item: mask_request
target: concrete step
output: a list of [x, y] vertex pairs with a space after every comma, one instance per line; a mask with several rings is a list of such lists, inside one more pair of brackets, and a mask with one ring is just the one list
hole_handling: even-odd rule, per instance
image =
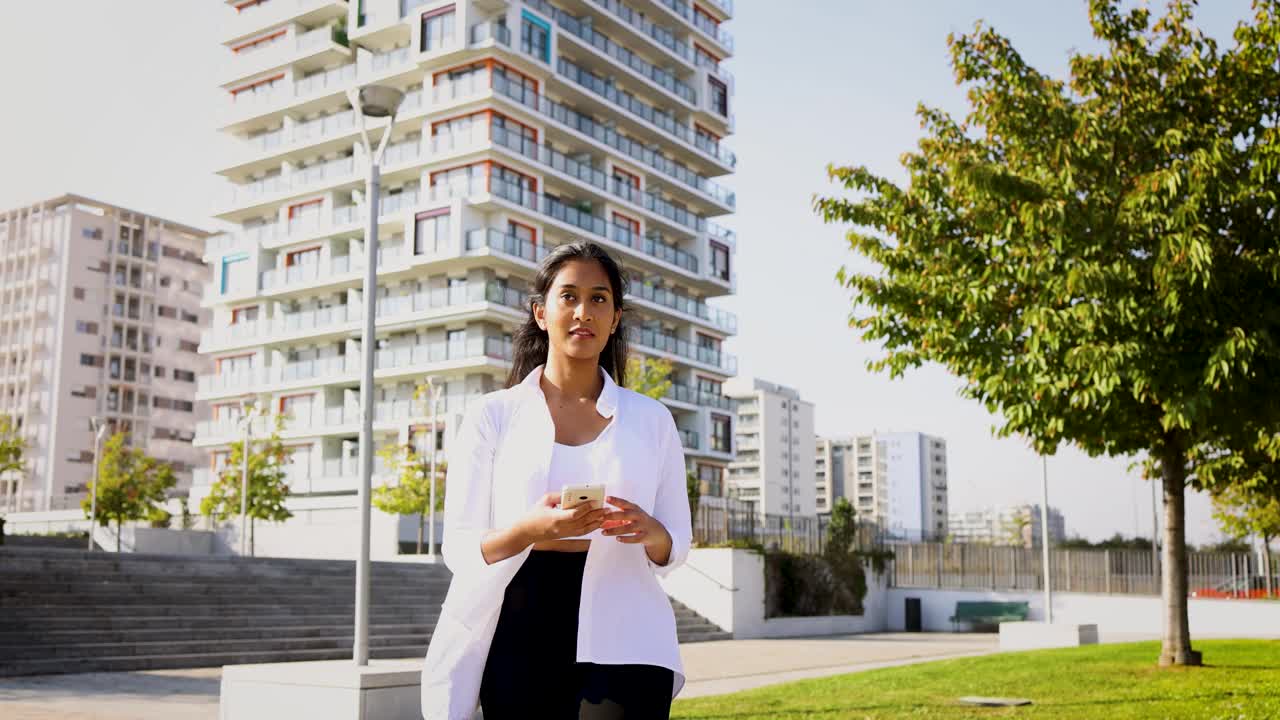
[[[272, 602], [291, 598], [301, 604], [322, 604], [354, 595], [354, 583], [348, 587], [316, 588], [286, 585], [215, 588], [203, 588], [196, 584], [177, 584], [170, 586], [144, 586], [128, 585], [113, 587], [82, 587], [67, 586], [60, 590], [48, 589], [8, 588], [0, 589], [0, 608], [17, 607], [53, 603], [65, 603], [67, 598], [73, 597], [88, 604], [106, 603], [127, 604], [164, 602], [178, 604], [208, 602], [218, 599], [236, 599], [246, 602]], [[392, 602], [408, 602], [424, 596], [442, 595], [449, 589], [447, 584], [434, 583], [413, 587], [387, 587], [373, 583], [372, 592], [381, 600]]]
[[[0, 662], [33, 659], [73, 659], [103, 657], [184, 655], [203, 653], [221, 654], [273, 650], [292, 651], [296, 650], [351, 649], [353, 645], [353, 632], [344, 633], [335, 627], [328, 635], [272, 639], [252, 638], [220, 639], [202, 638], [195, 640], [113, 643], [98, 643], [44, 646], [0, 646], [0, 656], [6, 659]], [[383, 647], [407, 644], [426, 644], [429, 640], [429, 632], [410, 635], [370, 635], [370, 647]]]
[[[203, 653], [184, 655], [139, 656], [135, 655], [94, 658], [25, 660], [6, 663], [0, 661], [0, 677], [13, 676], [95, 672], [114, 672], [209, 667], [218, 667], [223, 665], [348, 659], [352, 657], [351, 649], [330, 648], [307, 650], [269, 650], [233, 653]], [[370, 648], [370, 657], [377, 659], [400, 659], [425, 657], [426, 647], [425, 643], [420, 646], [402, 646]]]
[[[123, 630], [83, 629], [47, 631], [20, 631], [0, 632], [0, 647], [12, 646], [43, 647], [81, 644], [103, 644], [127, 642], [170, 642], [188, 640], [193, 636], [193, 630], [199, 630], [199, 636], [213, 640], [296, 638], [342, 635], [353, 633], [353, 617], [331, 616], [330, 620], [317, 623], [247, 627], [238, 624], [234, 627], [218, 626], [206, 628], [175, 627], [165, 628], [141, 627]], [[427, 634], [433, 629], [438, 612], [417, 619], [413, 622], [371, 623], [370, 633], [377, 636]]]
[[[319, 587], [354, 584], [354, 573], [331, 574], [312, 577], [303, 575], [273, 577], [264, 577], [233, 575], [184, 575], [172, 573], [90, 572], [69, 572], [49, 570], [45, 571], [0, 572], [0, 588], [24, 586], [34, 584], [68, 584], [137, 583], [144, 584], [199, 583], [212, 587], [281, 583], [287, 582]], [[437, 573], [407, 574], [373, 573], [370, 581], [384, 585], [407, 586], [425, 583], [449, 583], [450, 576]]]
[[[106, 604], [89, 607], [73, 604], [46, 605], [9, 608], [0, 613], [0, 630], [10, 621], [40, 619], [73, 614], [89, 618], [105, 618], [128, 614], [142, 616], [210, 617], [281, 616], [301, 615], [307, 609], [326, 614], [354, 612], [354, 603], [349, 601], [308, 606], [291, 602], [244, 604], [229, 600], [223, 603], [174, 605], [170, 604]], [[438, 608], [444, 599], [440, 596], [425, 596], [412, 603], [392, 604], [375, 599], [371, 605], [371, 612], [395, 608]]]
[[[0, 615], [0, 632], [10, 632], [93, 630], [116, 631], [128, 631], [141, 628], [167, 629], [180, 628], [194, 633], [225, 628], [232, 619], [236, 627], [253, 628], [293, 626], [312, 624], [350, 624], [354, 617], [354, 609], [345, 613], [271, 614], [247, 615], [230, 618], [216, 615], [202, 616], [171, 615], [163, 616], [87, 616], [81, 615], [42, 617], [7, 621]], [[377, 606], [371, 607], [371, 623], [402, 623], [433, 622], [438, 613], [439, 605], [429, 607], [386, 608]]]

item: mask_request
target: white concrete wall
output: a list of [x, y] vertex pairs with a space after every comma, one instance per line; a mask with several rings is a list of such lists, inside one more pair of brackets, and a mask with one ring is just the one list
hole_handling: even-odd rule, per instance
[[764, 556], [747, 550], [719, 548], [692, 549], [685, 565], [661, 580], [668, 594], [739, 638], [787, 637], [878, 632], [885, 630], [887, 621], [887, 594], [883, 577], [870, 576], [867, 596], [864, 600], [865, 613], [860, 616], [845, 615], [808, 617], [765, 618]]
[[[1161, 632], [1161, 599], [1155, 596], [1055, 593], [1053, 597], [1054, 621], [1075, 624], [1097, 624], [1100, 633], [1157, 634]], [[962, 601], [1027, 601], [1030, 606], [1029, 620], [1042, 621], [1045, 615], [1042, 593], [893, 588], [887, 591], [887, 631], [905, 631], [905, 599], [911, 597], [921, 598], [923, 631], [952, 631], [949, 619], [954, 613], [956, 603]], [[1280, 603], [1257, 601], [1189, 599], [1189, 618], [1192, 636], [1269, 637], [1280, 638]]]

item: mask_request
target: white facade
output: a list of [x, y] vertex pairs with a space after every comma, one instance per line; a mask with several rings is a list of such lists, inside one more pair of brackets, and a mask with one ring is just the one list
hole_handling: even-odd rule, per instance
[[[210, 241], [204, 255], [216, 278], [205, 299], [214, 319], [200, 346], [215, 365], [198, 389], [214, 414], [197, 432], [197, 444], [212, 451], [212, 462], [199, 479], [207, 485], [238, 432], [235, 420], [240, 400], [252, 400], [288, 418], [284, 437], [291, 453], [290, 488], [296, 496], [337, 494], [355, 500], [365, 236], [365, 162], [347, 90], [375, 82], [406, 92], [382, 167], [375, 430], [379, 446], [429, 432], [427, 417], [410, 399], [414, 386], [433, 375], [446, 389], [444, 426], [470, 399], [503, 386], [510, 367], [512, 333], [526, 318], [526, 291], [538, 262], [551, 247], [580, 237], [602, 243], [620, 260], [632, 279], [626, 321], [632, 353], [673, 361], [673, 386], [665, 399], [682, 431], [691, 468], [715, 494], [731, 455], [731, 406], [720, 385], [737, 370], [721, 344], [736, 331], [736, 319], [707, 301], [734, 292], [734, 234], [709, 220], [733, 212], [735, 197], [713, 178], [732, 172], [735, 159], [718, 141], [732, 131], [732, 79], [718, 63], [731, 54], [725, 6], [713, 0], [693, 8], [681, 0], [586, 3], [567, 0], [362, 0], [228, 1], [222, 130], [240, 140], [240, 152], [219, 171], [229, 182], [218, 216], [239, 229]], [[375, 142], [386, 121], [370, 121]]]
[[[953, 542], [984, 543], [1030, 547], [1040, 547], [1042, 535], [1041, 506], [1037, 504], [1025, 504], [1016, 506], [985, 509], [967, 512], [954, 512], [949, 515], [948, 532]], [[1049, 506], [1049, 529], [1051, 544], [1066, 538], [1064, 517], [1059, 509]]]
[[814, 405], [801, 399], [796, 390], [757, 379], [736, 378], [728, 384], [726, 392], [737, 403], [736, 458], [730, 465], [729, 496], [750, 505], [757, 513], [787, 517], [812, 517], [816, 515], [814, 484], [809, 480], [814, 477], [814, 458], [810, 450], [814, 435]]
[[206, 408], [195, 400], [196, 379], [209, 362], [197, 353], [200, 327], [208, 324], [208, 312], [198, 302], [210, 275], [200, 256], [208, 232], [71, 194], [33, 205], [0, 214], [0, 332], [0, 412], [19, 422], [27, 442], [25, 472], [0, 479], [0, 510], [27, 512], [78, 508], [92, 474], [95, 444], [88, 417], [100, 415], [112, 430], [128, 431], [130, 443], [175, 466], [179, 482], [176, 493], [185, 492], [202, 454], [190, 445], [196, 424]]
[[835, 438], [816, 438], [815, 482], [818, 511], [826, 515], [839, 497], [848, 497], [860, 519], [874, 522], [882, 531], [893, 537], [911, 540], [940, 537], [947, 532], [947, 491], [946, 440], [916, 432], [902, 432]]

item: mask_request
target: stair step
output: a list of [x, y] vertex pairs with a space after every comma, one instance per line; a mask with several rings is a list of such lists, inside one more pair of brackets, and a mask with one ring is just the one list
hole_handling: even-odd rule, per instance
[[[119, 656], [95, 658], [27, 660], [0, 663], [0, 677], [13, 676], [93, 672], [116, 672], [207, 667], [219, 667], [224, 665], [349, 659], [353, 656], [350, 649], [331, 648], [307, 650], [271, 650], [231, 653], [204, 653], [181, 655], [135, 656]], [[419, 646], [396, 646], [370, 649], [370, 657], [377, 659], [403, 659], [425, 657], [426, 644]]]
[[[350, 652], [353, 642], [354, 632], [342, 633], [338, 631], [315, 637], [264, 639], [257, 638], [213, 639], [202, 638], [194, 640], [115, 643], [97, 643], [47, 646], [0, 646], [0, 657], [6, 658], [3, 662], [27, 659], [72, 659], [102, 657], [186, 655], [204, 652], [221, 653], [249, 652], [270, 649], [290, 651], [301, 650], [344, 649]], [[408, 642], [426, 644], [429, 640], [429, 632], [413, 635], [369, 636], [370, 647], [394, 646]]]
[[[149, 626], [125, 630], [84, 629], [41, 631], [0, 631], [0, 647], [25, 646], [49, 647], [77, 644], [102, 644], [132, 642], [161, 642], [191, 639], [193, 627], [154, 628]], [[241, 626], [200, 628], [201, 636], [213, 640], [295, 638], [340, 635], [352, 630], [353, 617], [341, 617], [328, 622], [262, 627], [249, 627]], [[429, 634], [438, 617], [437, 613], [417, 618], [414, 622], [370, 623], [370, 635]]]

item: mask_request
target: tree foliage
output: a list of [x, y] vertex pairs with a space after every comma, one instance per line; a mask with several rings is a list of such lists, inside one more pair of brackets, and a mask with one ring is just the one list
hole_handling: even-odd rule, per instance
[[645, 358], [633, 356], [628, 359], [625, 377], [628, 387], [636, 392], [654, 399], [662, 399], [672, 387], [671, 375], [672, 365], [668, 360], [657, 358]]
[[879, 267], [870, 273], [841, 268], [836, 278], [854, 292], [850, 325], [886, 350], [870, 367], [895, 377], [926, 362], [940, 363], [963, 380], [962, 392], [1001, 417], [1000, 434], [1025, 436], [1043, 453], [1069, 442], [1092, 454], [1145, 454], [1148, 469], [1163, 476], [1166, 511], [1166, 634], [1161, 663], [1197, 664], [1187, 625], [1183, 492], [1187, 482], [1209, 487], [1218, 476], [1187, 472], [1199, 447], [1228, 452], [1264, 447], [1276, 450], [1280, 387], [1280, 220], [1275, 209], [1280, 181], [1280, 68], [1276, 63], [1280, 2], [1255, 0], [1253, 17], [1236, 28], [1234, 48], [1225, 51], [1194, 27], [1191, 1], [1174, 0], [1159, 18], [1144, 6], [1124, 11], [1119, 0], [1091, 0], [1088, 14], [1102, 53], [1072, 53], [1069, 81], [1053, 79], [1027, 64], [1008, 40], [980, 22], [971, 34], [948, 39], [957, 83], [967, 86], [970, 113], [961, 121], [936, 108], [920, 107], [924, 136], [917, 149], [902, 156], [909, 182], [902, 187], [864, 167], [831, 167], [828, 174], [855, 196], [816, 199], [815, 208], [827, 222], [852, 224], [849, 245]]
[[0, 415], [0, 475], [11, 472], [20, 473], [25, 472], [25, 454], [27, 443], [20, 430], [9, 415]]
[[[418, 555], [422, 553], [425, 516], [431, 507], [431, 472], [428, 452], [420, 452], [411, 444], [402, 445], [390, 444], [380, 450], [379, 454], [394, 477], [394, 481], [374, 488], [370, 503], [383, 512], [396, 515], [417, 515], [419, 519], [417, 546]], [[436, 460], [435, 495], [435, 511], [444, 510], [444, 489], [447, 467], [442, 457], [443, 453], [438, 452]]]
[[101, 457], [96, 459], [97, 469], [96, 491], [92, 480], [89, 484], [89, 490], [81, 504], [86, 516], [93, 512], [93, 496], [96, 492], [96, 519], [100, 526], [107, 527], [114, 519], [116, 526], [117, 553], [121, 548], [121, 530], [124, 522], [145, 520], [155, 522], [167, 518], [168, 514], [160, 505], [166, 501], [168, 491], [176, 485], [176, 477], [170, 465], [148, 455], [140, 448], [127, 446], [125, 432], [115, 432], [103, 443]]
[[[275, 415], [272, 433], [264, 439], [251, 439], [248, 454], [247, 513], [249, 520], [250, 554], [253, 554], [255, 521], [260, 520], [281, 522], [293, 516], [284, 504], [289, 494], [285, 467], [287, 454], [280, 437], [283, 417]], [[244, 483], [244, 441], [240, 440], [230, 444], [226, 465], [220, 472], [209, 493], [201, 502], [200, 513], [221, 522], [240, 517], [242, 487]], [[255, 416], [255, 430], [266, 427], [267, 414]]]

